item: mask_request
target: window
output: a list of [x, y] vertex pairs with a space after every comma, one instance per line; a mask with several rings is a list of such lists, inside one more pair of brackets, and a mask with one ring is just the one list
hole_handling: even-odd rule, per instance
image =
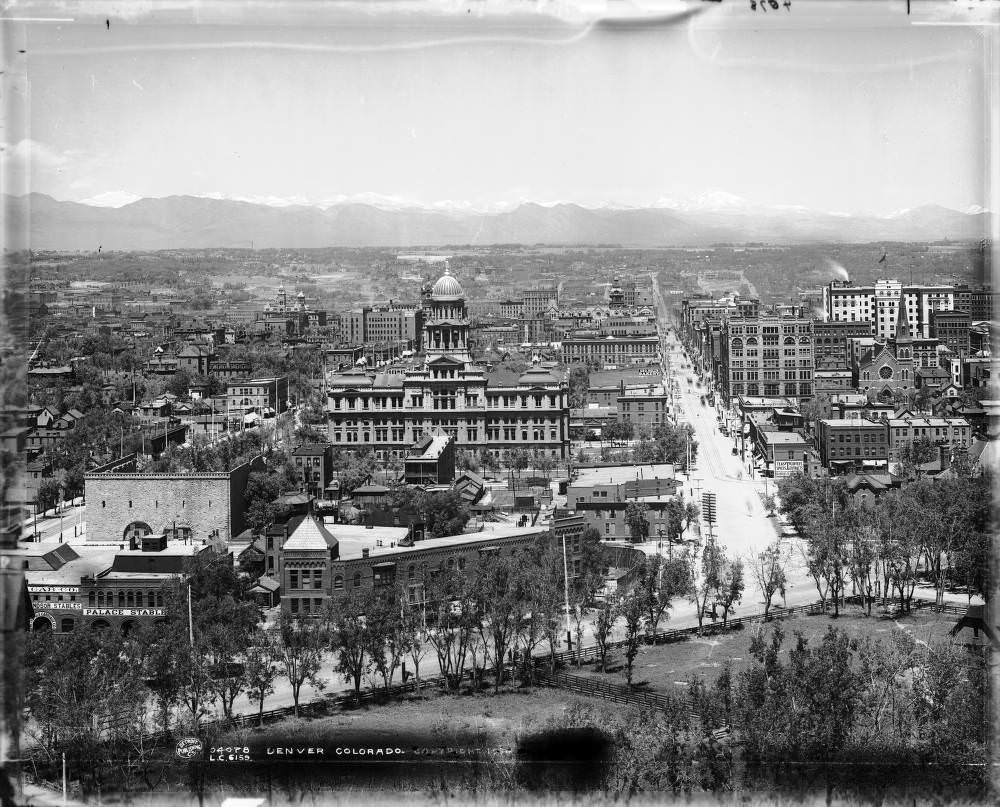
[[289, 586], [291, 589], [295, 589], [299, 588], [299, 575], [298, 570], [289, 570]]
[[355, 572], [353, 579], [353, 584], [355, 588], [360, 588], [361, 584], [361, 572]]
[[343, 577], [340, 575], [336, 575], [333, 580], [333, 590], [343, 590], [344, 581]]

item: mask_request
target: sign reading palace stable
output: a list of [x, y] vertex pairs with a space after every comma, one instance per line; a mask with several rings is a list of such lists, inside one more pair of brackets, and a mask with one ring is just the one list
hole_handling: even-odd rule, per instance
[[135, 608], [84, 608], [84, 616], [124, 616], [128, 617], [149, 616], [166, 616], [166, 610], [162, 608], [141, 609]]

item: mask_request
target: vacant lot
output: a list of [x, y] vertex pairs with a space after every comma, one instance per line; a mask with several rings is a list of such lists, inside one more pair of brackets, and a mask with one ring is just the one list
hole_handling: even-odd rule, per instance
[[[769, 636], [777, 622], [712, 636], [692, 637], [684, 641], [662, 645], [641, 647], [635, 662], [632, 684], [642, 685], [652, 690], [677, 693], [686, 686], [692, 675], [698, 675], [709, 681], [713, 681], [727, 660], [732, 661], [734, 672], [746, 667], [753, 661], [748, 652], [753, 631], [765, 630]], [[829, 627], [838, 628], [857, 638], [868, 636], [885, 639], [894, 631], [904, 630], [912, 634], [916, 641], [931, 643], [950, 640], [948, 632], [958, 620], [958, 616], [923, 611], [895, 619], [863, 616], [855, 606], [836, 619], [826, 616], [798, 616], [781, 622], [786, 637], [783, 645], [786, 651], [795, 645], [795, 633], [800, 632], [810, 643], [818, 643]], [[609, 656], [609, 668], [614, 672], [603, 674], [599, 673], [595, 664], [584, 664], [579, 673], [613, 683], [625, 684], [622, 653], [616, 652]]]

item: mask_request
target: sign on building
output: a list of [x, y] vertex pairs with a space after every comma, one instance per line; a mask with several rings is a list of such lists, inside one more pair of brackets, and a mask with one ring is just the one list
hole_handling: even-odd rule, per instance
[[84, 608], [84, 616], [123, 616], [127, 617], [148, 616], [166, 616], [166, 610], [162, 608], [143, 609], [133, 608]]
[[787, 477], [795, 474], [804, 472], [804, 463], [800, 460], [775, 460], [774, 478], [778, 479]]

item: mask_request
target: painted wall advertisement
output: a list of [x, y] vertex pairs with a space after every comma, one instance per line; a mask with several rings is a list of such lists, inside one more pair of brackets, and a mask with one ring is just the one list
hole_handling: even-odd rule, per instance
[[777, 460], [774, 464], [774, 478], [784, 478], [804, 471], [804, 463], [800, 460]]

